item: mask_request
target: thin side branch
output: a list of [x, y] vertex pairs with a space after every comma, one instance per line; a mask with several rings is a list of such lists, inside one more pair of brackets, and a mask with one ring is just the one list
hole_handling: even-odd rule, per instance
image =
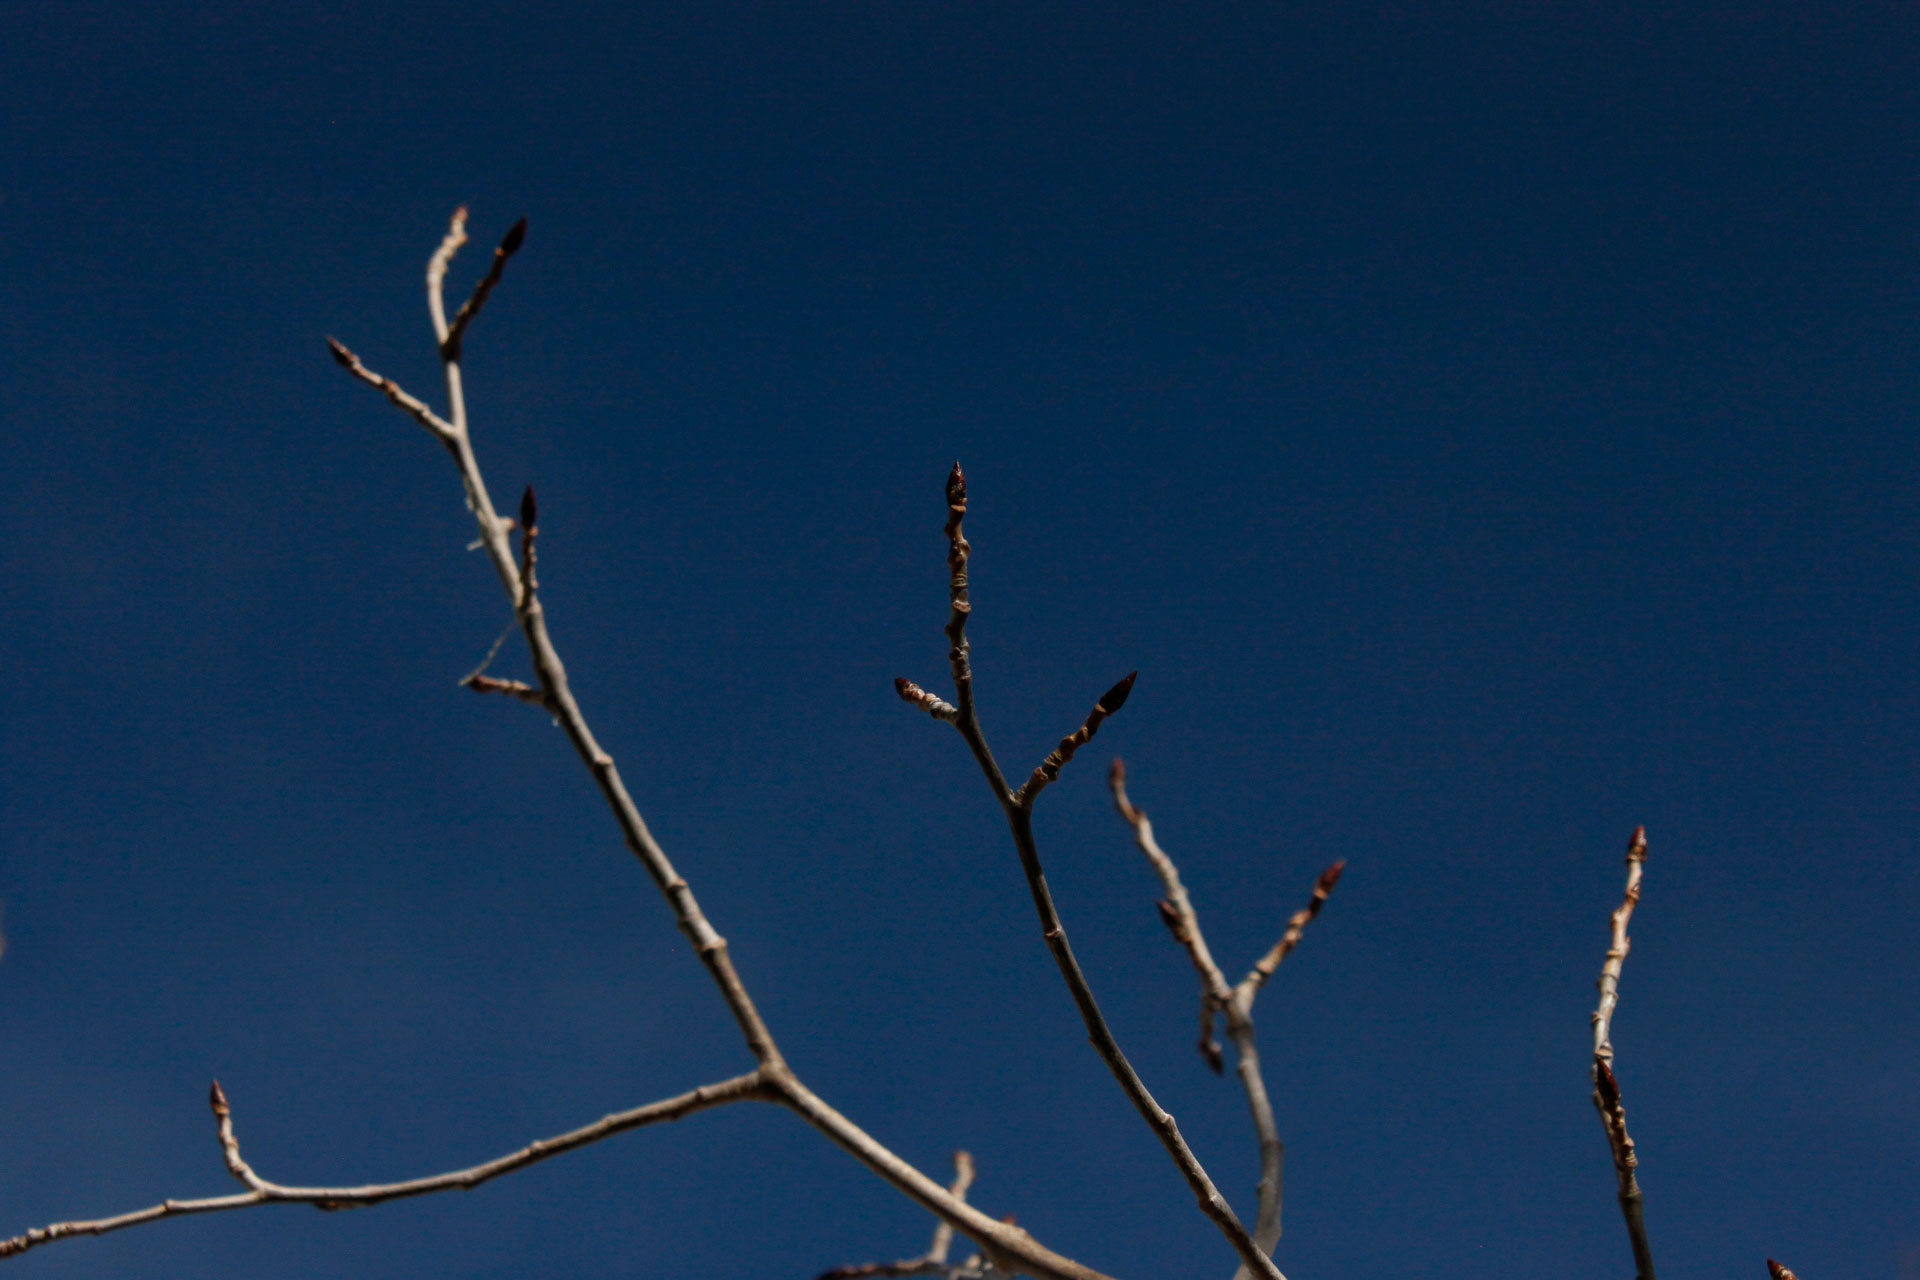
[[[816, 1280], [863, 1280], [868, 1277], [904, 1277], [947, 1273], [954, 1269], [947, 1264], [953, 1236], [953, 1226], [941, 1219], [935, 1227], [928, 1250], [922, 1255], [889, 1263], [875, 1262], [842, 1266], [822, 1272]], [[955, 1176], [948, 1189], [950, 1195], [963, 1203], [975, 1176], [974, 1163], [969, 1151], [959, 1150], [954, 1153]]]
[[1637, 1180], [1637, 1151], [1626, 1127], [1625, 1111], [1612, 1067], [1615, 1058], [1610, 1036], [1612, 1018], [1618, 1002], [1618, 984], [1630, 945], [1627, 928], [1640, 896], [1646, 849], [1645, 827], [1636, 827], [1626, 853], [1627, 875], [1623, 904], [1612, 913], [1610, 945], [1598, 983], [1601, 998], [1592, 1017], [1593, 1041], [1592, 1081], [1594, 1103], [1603, 1123], [1616, 1173], [1619, 1199], [1637, 1269], [1638, 1280], [1656, 1280], [1644, 1220], [1643, 1195]]
[[423, 402], [408, 393], [391, 379], [375, 373], [366, 367], [357, 356], [336, 339], [329, 337], [327, 341], [336, 362], [357, 378], [382, 392], [390, 402], [407, 413], [444, 443], [452, 440], [456, 434], [454, 426], [437, 415]]
[[461, 358], [464, 334], [500, 280], [507, 261], [516, 253], [524, 242], [527, 224], [523, 216], [510, 229], [496, 249], [488, 271], [451, 323], [441, 345], [442, 359], [456, 362]]
[[479, 693], [496, 693], [506, 695], [545, 709], [549, 704], [547, 696], [543, 690], [519, 680], [492, 677], [482, 674], [472, 674], [461, 681], [462, 685]]
[[895, 691], [901, 699], [925, 711], [934, 718], [951, 723], [958, 719], [959, 713], [956, 707], [922, 688], [911, 680], [901, 677], [895, 680]]
[[1119, 711], [1126, 701], [1137, 677], [1136, 671], [1127, 675], [1103, 694], [1080, 727], [1061, 741], [1033, 772], [1014, 797], [1014, 804], [1030, 809], [1040, 792], [1058, 778], [1061, 770], [1096, 733], [1105, 719]]
[[272, 1203], [307, 1204], [327, 1210], [366, 1205], [453, 1189], [468, 1189], [541, 1160], [626, 1131], [739, 1101], [774, 1098], [775, 1091], [758, 1070], [626, 1111], [612, 1113], [591, 1124], [532, 1143], [516, 1151], [470, 1167], [401, 1182], [339, 1187], [284, 1186], [260, 1178], [241, 1157], [227, 1100], [216, 1081], [209, 1096], [228, 1170], [250, 1189], [245, 1193], [197, 1199], [170, 1199], [143, 1209], [103, 1219], [58, 1222], [0, 1242], [0, 1259], [76, 1235], [99, 1235], [168, 1217], [245, 1208]]
[[1344, 860], [1338, 860], [1324, 870], [1317, 882], [1308, 905], [1292, 915], [1281, 938], [1269, 952], [1258, 961], [1239, 985], [1249, 991], [1249, 996], [1267, 981], [1300, 941], [1306, 927], [1317, 915], [1337, 883], [1344, 869]]

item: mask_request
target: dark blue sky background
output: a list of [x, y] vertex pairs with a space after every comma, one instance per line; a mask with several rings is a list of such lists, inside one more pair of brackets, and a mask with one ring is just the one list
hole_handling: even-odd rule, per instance
[[[1009, 769], [1026, 769], [1127, 669], [1142, 672], [1130, 704], [1042, 802], [1039, 830], [1060, 906], [1123, 1044], [1243, 1210], [1257, 1169], [1242, 1098], [1193, 1054], [1193, 976], [1154, 918], [1155, 883], [1105, 802], [1104, 764], [1121, 753], [1226, 962], [1249, 963], [1336, 856], [1349, 874], [1258, 1010], [1290, 1163], [1281, 1265], [1294, 1280], [1476, 1276], [1617, 1280], [1631, 1269], [1586, 1079], [1587, 1015], [1634, 823], [1653, 848], [1615, 1038], [1663, 1276], [1758, 1278], [1769, 1253], [1813, 1280], [1920, 1276], [1920, 740], [1918, 17], [1907, 7], [1297, 6], [139, 6], [74, 3], [0, 10], [0, 409], [5, 429], [4, 956], [0, 968], [0, 1231], [228, 1189], [202, 1099], [217, 1073], [260, 1171], [293, 1182], [393, 1179], [465, 1163], [749, 1064], [722, 1009], [559, 736], [536, 712], [455, 689], [508, 618], [440, 449], [325, 358], [325, 332], [438, 402], [420, 273], [453, 205], [470, 201], [483, 244], [525, 212], [531, 237], [467, 346], [477, 446], [497, 495], [539, 487], [546, 607], [587, 709], [809, 1083], [924, 1169], [964, 1143], [981, 1161], [976, 1201], [1119, 1277], [1226, 1276], [1233, 1260], [1090, 1051], [1040, 941], [1005, 831], [958, 738], [894, 700], [896, 674], [944, 689], [941, 476], [957, 456], [972, 477], [976, 656], [986, 725]], [[264, 1209], [55, 1246], [8, 1264], [19, 1276], [806, 1278], [825, 1266], [924, 1248], [926, 1217], [783, 1111], [737, 1108], [612, 1141], [474, 1192], [338, 1215]]]

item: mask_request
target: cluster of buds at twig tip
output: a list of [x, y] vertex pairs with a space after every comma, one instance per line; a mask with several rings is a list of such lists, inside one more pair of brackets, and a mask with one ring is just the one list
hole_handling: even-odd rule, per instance
[[228, 1101], [220, 1084], [216, 1077], [211, 1083], [209, 1094], [209, 1104], [212, 1112], [218, 1120], [226, 1120], [231, 1115]]
[[922, 688], [915, 683], [903, 677], [899, 677], [894, 681], [896, 692], [901, 699], [920, 708], [936, 719], [952, 722], [957, 718], [958, 712], [956, 707]]
[[1785, 1266], [1772, 1258], [1767, 1258], [1767, 1264], [1771, 1280], [1797, 1280], [1795, 1273]]

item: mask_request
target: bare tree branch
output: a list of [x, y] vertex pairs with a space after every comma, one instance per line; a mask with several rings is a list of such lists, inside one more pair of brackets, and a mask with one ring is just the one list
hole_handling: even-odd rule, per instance
[[[1261, 1156], [1257, 1214], [1253, 1237], [1261, 1252], [1270, 1254], [1280, 1238], [1284, 1167], [1284, 1150], [1259, 1061], [1252, 1016], [1253, 1003], [1261, 985], [1296, 943], [1337, 882], [1345, 862], [1336, 862], [1320, 875], [1308, 907], [1294, 914], [1280, 944], [1240, 983], [1230, 988], [1214, 959], [1176, 865], [1159, 845], [1147, 814], [1131, 803], [1125, 788], [1125, 764], [1116, 757], [1109, 770], [1109, 782], [1117, 810], [1132, 829], [1137, 844], [1160, 879], [1167, 895], [1156, 904], [1173, 937], [1189, 954], [1201, 982], [1201, 1053], [1216, 1074], [1222, 1070], [1221, 1048], [1212, 1035], [1215, 1017], [1222, 1016], [1236, 1048], [1236, 1073], [1247, 1096]], [[1247, 1280], [1249, 1273], [1243, 1262], [1235, 1280]]]
[[[669, 860], [638, 811], [611, 756], [600, 746], [574, 696], [533, 581], [537, 513], [530, 488], [523, 499], [519, 523], [524, 535], [518, 562], [507, 536], [516, 523], [496, 513], [472, 448], [460, 370], [458, 332], [447, 324], [442, 290], [450, 261], [466, 239], [466, 208], [457, 209], [427, 268], [428, 304], [448, 386], [449, 418], [443, 420], [388, 379], [373, 374], [339, 342], [329, 340], [337, 362], [415, 417], [445, 445], [456, 464], [484, 547], [526, 637], [539, 685], [497, 680], [476, 672], [463, 681], [470, 688], [536, 700], [553, 715], [593, 777], [628, 846], [654, 881], [731, 1012], [758, 1067], [744, 1076], [624, 1114], [471, 1169], [406, 1183], [356, 1188], [287, 1188], [258, 1179], [239, 1157], [222, 1094], [213, 1095], [228, 1169], [250, 1186], [244, 1194], [200, 1200], [172, 1201], [114, 1218], [53, 1224], [0, 1244], [0, 1257], [74, 1234], [96, 1234], [166, 1217], [283, 1200], [335, 1207], [470, 1185], [615, 1131], [748, 1097], [776, 1099], [938, 1218], [977, 1241], [993, 1268], [1051, 1280], [1110, 1280], [1101, 1273], [1054, 1252], [1011, 1223], [994, 1220], [910, 1165], [810, 1091], [790, 1069], [733, 965], [725, 940], [705, 917], [690, 886]], [[965, 545], [958, 535], [959, 513], [964, 511], [964, 485], [955, 469], [958, 505], [953, 516], [956, 672], [964, 662]], [[497, 251], [490, 282], [524, 237], [519, 224]], [[485, 280], [455, 324], [469, 323], [493, 285]]]
[[[861, 1280], [868, 1277], [902, 1277], [951, 1273], [966, 1270], [965, 1266], [951, 1267], [948, 1262], [953, 1234], [953, 1227], [943, 1219], [937, 1222], [928, 1250], [922, 1255], [889, 1263], [875, 1262], [837, 1267], [821, 1273], [816, 1280]], [[959, 1150], [954, 1153], [955, 1177], [947, 1189], [955, 1199], [964, 1201], [975, 1176], [974, 1163], [969, 1151]]]
[[478, 1165], [402, 1182], [338, 1187], [283, 1186], [260, 1178], [241, 1157], [225, 1095], [215, 1081], [210, 1099], [225, 1160], [232, 1175], [250, 1189], [243, 1193], [197, 1199], [170, 1199], [143, 1209], [103, 1219], [57, 1222], [0, 1242], [0, 1258], [19, 1254], [37, 1246], [77, 1235], [98, 1235], [169, 1217], [246, 1208], [272, 1203], [307, 1204], [326, 1210], [377, 1204], [384, 1201], [456, 1189], [470, 1189], [492, 1179], [550, 1157], [626, 1131], [739, 1101], [774, 1098], [776, 1092], [757, 1070], [627, 1111], [612, 1113], [591, 1124], [541, 1140]]
[[1614, 1053], [1610, 1038], [1611, 1022], [1618, 1000], [1618, 984], [1630, 944], [1628, 924], [1639, 898], [1646, 853], [1645, 827], [1636, 827], [1626, 853], [1627, 874], [1624, 900], [1611, 916], [1611, 942], [1598, 983], [1601, 998], [1593, 1015], [1593, 1099], [1605, 1129], [1616, 1172], [1619, 1199], [1637, 1269], [1638, 1280], [1656, 1280], [1644, 1221], [1643, 1195], [1637, 1180], [1637, 1152], [1627, 1130], [1624, 1107], [1612, 1068]]
[[[1075, 957], [1046, 879], [1032, 829], [1033, 801], [1072, 756], [1125, 701], [1135, 679], [1132, 674], [1104, 694], [1080, 729], [1060, 743], [1016, 794], [1008, 786], [982, 731], [974, 701], [970, 652], [964, 629], [972, 609], [966, 572], [971, 548], [962, 530], [967, 494], [964, 475], [957, 462], [946, 481], [950, 614], [946, 630], [956, 688], [956, 714], [952, 721], [967, 743], [1005, 815], [1047, 946], [1068, 988], [1092, 1045], [1186, 1180], [1204, 1214], [1213, 1221], [1252, 1273], [1268, 1280], [1286, 1279], [1244, 1226], [1183, 1137], [1173, 1116], [1160, 1106], [1120, 1048]], [[906, 692], [907, 681], [895, 682], [904, 699], [917, 701]]]

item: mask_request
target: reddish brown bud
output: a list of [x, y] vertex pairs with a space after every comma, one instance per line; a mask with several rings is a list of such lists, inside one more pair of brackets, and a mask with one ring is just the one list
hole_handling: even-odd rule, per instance
[[517, 252], [524, 242], [528, 221], [522, 216], [508, 231], [500, 244], [498, 252], [504, 256], [510, 256]]
[[328, 336], [326, 340], [334, 358], [342, 367], [351, 368], [355, 362], [355, 357], [346, 347], [335, 338]]
[[1109, 717], [1120, 710], [1129, 696], [1138, 673], [1134, 671], [1113, 686], [1099, 700], [1096, 708]]
[[894, 682], [897, 695], [903, 700], [911, 702], [916, 701], [920, 691], [913, 682], [904, 677], [897, 677]]
[[1647, 843], [1644, 825], [1639, 825], [1635, 830], [1630, 840], [1627, 855], [1629, 861], [1644, 861], [1646, 856], [1646, 849]]
[[1767, 1258], [1767, 1265], [1772, 1280], [1797, 1280], [1795, 1274], [1789, 1269], [1772, 1258]]
[[537, 506], [533, 488], [529, 485], [524, 491], [520, 506], [519, 522], [523, 530], [530, 533], [535, 530], [537, 521]]
[[1123, 761], [1120, 757], [1115, 757], [1110, 766], [1109, 773], [1109, 780], [1111, 785], [1124, 784], [1126, 773]]
[[218, 1119], [226, 1119], [230, 1113], [228, 1102], [219, 1082], [216, 1077], [211, 1083], [209, 1095], [209, 1102], [211, 1110]]
[[1322, 894], [1330, 893], [1339, 881], [1345, 865], [1345, 859], [1339, 859], [1332, 864], [1320, 875], [1317, 887]]
[[967, 494], [965, 479], [960, 463], [956, 461], [946, 481], [946, 496], [949, 507], [965, 507]]
[[1209, 1039], [1201, 1044], [1200, 1048], [1207, 1065], [1217, 1075], [1224, 1074], [1224, 1060], [1222, 1046], [1216, 1041]]
[[1171, 901], [1163, 898], [1155, 901], [1161, 921], [1173, 935], [1176, 941], [1185, 942], [1186, 931], [1181, 916]]

